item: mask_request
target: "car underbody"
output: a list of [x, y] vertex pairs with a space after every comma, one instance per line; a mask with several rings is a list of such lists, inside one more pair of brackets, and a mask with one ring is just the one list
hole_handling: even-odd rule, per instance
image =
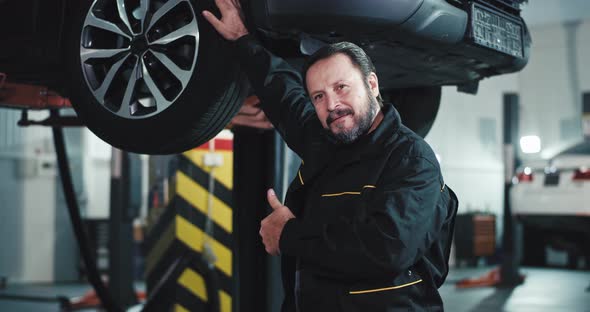
[[[216, 10], [213, 1], [175, 0], [89, 0], [85, 1], [55, 0], [0, 1], [0, 43], [10, 49], [0, 49], [0, 72], [7, 74], [8, 82], [41, 85], [69, 98], [77, 113], [95, 134], [117, 147], [138, 152], [151, 153], [179, 152], [208, 140], [228, 122], [249, 90], [229, 47], [200, 15], [202, 9]], [[323, 45], [339, 41], [350, 41], [362, 47], [376, 64], [382, 96], [395, 103], [408, 126], [422, 136], [427, 134], [436, 116], [440, 102], [440, 86], [457, 86], [461, 92], [476, 93], [481, 79], [521, 70], [527, 64], [531, 39], [526, 26], [520, 15], [520, 0], [451, 0], [385, 1], [241, 0], [247, 27], [269, 50], [286, 59], [297, 68], [305, 58]], [[187, 107], [193, 97], [201, 99], [203, 112]], [[171, 126], [167, 130], [156, 132], [152, 130], [161, 122]], [[205, 113], [217, 117], [188, 120], [187, 115], [204, 117]], [[154, 149], [154, 138], [167, 148]], [[211, 87], [216, 90], [216, 98], [211, 98]], [[182, 27], [183, 36], [175, 34]]]

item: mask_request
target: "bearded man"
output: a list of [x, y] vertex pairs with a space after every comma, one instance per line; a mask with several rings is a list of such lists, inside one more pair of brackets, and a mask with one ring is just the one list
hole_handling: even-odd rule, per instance
[[260, 234], [268, 254], [282, 256], [282, 276], [285, 295], [282, 312], [339, 311], [443, 311], [443, 304], [438, 291], [448, 273], [448, 260], [458, 202], [456, 196], [445, 184], [435, 154], [424, 140], [402, 124], [401, 119], [393, 105], [383, 103], [380, 95], [378, 78], [372, 62], [361, 48], [349, 42], [342, 42], [323, 47], [310, 57], [301, 75], [283, 60], [270, 53], [248, 32], [242, 20], [239, 5], [230, 0], [215, 0], [221, 14], [221, 20], [206, 10], [202, 14], [224, 38], [234, 42], [236, 54], [261, 102], [264, 112], [292, 150], [302, 158], [302, 164], [287, 193], [284, 206], [271, 188], [266, 195], [273, 212], [261, 222]]

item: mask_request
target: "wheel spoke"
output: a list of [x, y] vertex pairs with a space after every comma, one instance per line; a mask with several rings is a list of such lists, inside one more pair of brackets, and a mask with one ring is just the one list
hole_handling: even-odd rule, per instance
[[135, 88], [137, 82], [140, 77], [141, 73], [138, 59], [136, 59], [133, 70], [130, 75], [129, 80], [125, 89], [123, 98], [122, 103], [117, 113], [120, 116], [126, 118], [131, 118], [131, 102]]
[[125, 37], [129, 39], [131, 39], [131, 37], [123, 31], [116, 25], [113, 23], [96, 17], [92, 12], [90, 12], [86, 20], [86, 24], [87, 26], [91, 26], [105, 30]]
[[141, 23], [141, 32], [145, 34], [144, 30], [146, 26], [145, 23], [145, 21], [147, 13], [149, 6], [149, 0], [140, 0], [140, 5], [141, 15], [139, 19], [140, 19]]
[[81, 60], [82, 62], [83, 63], [90, 59], [100, 59], [109, 58], [114, 56], [122, 52], [129, 51], [129, 48], [121, 49], [90, 49], [82, 47], [81, 48], [80, 52], [81, 56]]
[[147, 34], [153, 25], [168, 12], [181, 2], [184, 0], [171, 0], [169, 1], [168, 1], [161, 7], [156, 11], [152, 17], [149, 25], [146, 32]]
[[107, 73], [104, 80], [98, 89], [94, 91], [94, 93], [97, 99], [100, 103], [104, 104], [104, 98], [116, 74], [125, 60], [126, 60], [128, 56], [126, 56], [121, 59], [111, 66]]
[[182, 83], [183, 89], [186, 85], [190, 77], [191, 71], [189, 70], [184, 70], [179, 67], [168, 57], [165, 54], [150, 50], [155, 56], [165, 67], [169, 69], [172, 74]]
[[185, 36], [189, 36], [198, 37], [198, 29], [194, 18], [193, 21], [186, 25], [155, 41], [149, 44], [157, 44], [164, 45], [174, 41]]
[[131, 25], [129, 21], [127, 11], [125, 5], [125, 0], [117, 0], [117, 7], [120, 19], [121, 19], [127, 28], [130, 34], [134, 33], [132, 29]]
[[161, 108], [162, 109], [168, 106], [170, 102], [166, 100], [164, 96], [159, 89], [149, 73], [144, 61], [142, 59], [142, 71], [143, 79], [146, 85], [153, 96], [155, 100], [156, 106]]

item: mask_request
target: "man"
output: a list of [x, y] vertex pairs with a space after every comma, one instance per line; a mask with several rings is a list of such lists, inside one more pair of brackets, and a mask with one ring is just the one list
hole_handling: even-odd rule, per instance
[[260, 233], [267, 253], [281, 256], [285, 297], [281, 311], [443, 311], [443, 305], [437, 290], [445, 279], [457, 200], [451, 190], [445, 186], [436, 157], [425, 141], [401, 124], [400, 118], [393, 106], [381, 103], [378, 80], [371, 62], [362, 49], [350, 43], [340, 43], [322, 48], [311, 57], [303, 73], [304, 79], [283, 60], [269, 53], [248, 32], [242, 20], [239, 6], [230, 0], [215, 0], [222, 14], [221, 20], [206, 10], [203, 15], [224, 38], [234, 42], [238, 57], [268, 117], [287, 143], [302, 159], [302, 165], [287, 193], [286, 205], [282, 205], [271, 188], [267, 195], [273, 212], [261, 222]]

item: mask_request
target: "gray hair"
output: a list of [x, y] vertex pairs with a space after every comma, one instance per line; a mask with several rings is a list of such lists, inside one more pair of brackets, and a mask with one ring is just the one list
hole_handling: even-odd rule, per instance
[[[353, 43], [345, 41], [324, 46], [318, 50], [308, 58], [303, 68], [302, 75], [304, 82], [304, 87], [309, 94], [306, 78], [307, 73], [310, 67], [319, 61], [330, 57], [336, 54], [340, 53], [348, 56], [354, 66], [360, 70], [367, 90], [370, 90], [367, 80], [368, 77], [371, 72], [376, 72], [375, 67], [370, 58], [362, 48]], [[380, 93], [376, 98], [380, 106], [384, 105]]]

